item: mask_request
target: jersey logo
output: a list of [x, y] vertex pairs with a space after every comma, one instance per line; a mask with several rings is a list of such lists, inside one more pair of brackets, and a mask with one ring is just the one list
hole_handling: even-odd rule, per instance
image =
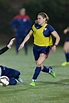
[[47, 29], [48, 28], [43, 29], [46, 31]]
[[26, 22], [28, 20], [24, 18], [23, 21]]

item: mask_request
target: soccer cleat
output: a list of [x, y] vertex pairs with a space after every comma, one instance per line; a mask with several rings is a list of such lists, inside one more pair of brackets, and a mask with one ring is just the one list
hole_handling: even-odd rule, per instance
[[54, 79], [56, 76], [57, 75], [53, 72], [51, 72], [50, 74]]
[[54, 79], [56, 76], [56, 74], [52, 71], [52, 67], [50, 65], [49, 69], [49, 73]]
[[69, 62], [65, 62], [60, 65], [64, 66], [69, 65]]
[[23, 83], [23, 81], [19, 76], [18, 81], [21, 83]]
[[35, 82], [33, 80], [30, 84], [30, 86], [34, 86], [33, 87], [35, 86]]

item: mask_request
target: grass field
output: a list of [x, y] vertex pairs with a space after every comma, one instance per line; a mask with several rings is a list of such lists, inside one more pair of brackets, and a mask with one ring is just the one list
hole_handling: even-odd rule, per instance
[[33, 48], [29, 47], [29, 52], [27, 56], [24, 53], [24, 51], [20, 51], [19, 55], [16, 55], [15, 53], [15, 49], [13, 46], [12, 48], [2, 55], [0, 57], [0, 63], [1, 65], [5, 65], [5, 66], [14, 68], [18, 70], [20, 70], [21, 74], [21, 76], [24, 82], [21, 84], [17, 84], [16, 86], [12, 86], [2, 87], [0, 85], [0, 103], [69, 103], [69, 66], [62, 67], [61, 65], [62, 61], [63, 63], [65, 59], [62, 49], [63, 48], [58, 47], [57, 50], [58, 51], [54, 54], [51, 50], [51, 52], [48, 59], [46, 60], [44, 64], [47, 66], [52, 66], [55, 73], [56, 73], [56, 77], [55, 79], [51, 77], [51, 75], [44, 73], [41, 72], [41, 73], [38, 78], [37, 81], [36, 86], [34, 87], [32, 87], [28, 84], [30, 84], [31, 80], [35, 67], [34, 59], [33, 56], [32, 49]]

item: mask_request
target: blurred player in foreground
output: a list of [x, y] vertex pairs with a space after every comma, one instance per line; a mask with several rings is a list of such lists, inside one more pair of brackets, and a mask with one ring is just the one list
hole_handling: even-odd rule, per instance
[[[7, 76], [9, 79], [9, 85], [13, 85], [17, 84], [17, 81], [22, 82], [22, 79], [20, 77], [20, 72], [19, 71], [12, 68], [10, 68], [3, 66], [0, 65], [0, 78], [1, 80], [1, 76]], [[9, 49], [10, 49], [13, 44], [13, 43], [15, 39], [14, 37], [13, 39], [11, 39], [8, 45], [4, 47], [0, 50], [0, 55], [7, 51]], [[1, 81], [0, 80], [0, 82], [1, 82]]]
[[[64, 66], [69, 65], [69, 37], [67, 38], [66, 38], [63, 49], [65, 54], [66, 61], [60, 65]], [[68, 34], [66, 33], [69, 32], [69, 28], [68, 26], [65, 30], [64, 28], [64, 34]]]
[[[55, 74], [53, 71], [51, 66], [49, 67], [44, 66], [43, 63], [47, 58], [51, 49], [51, 48], [52, 47], [52, 50], [55, 52], [56, 50], [56, 48], [60, 40], [60, 38], [58, 34], [55, 30], [51, 25], [47, 24], [47, 22], [49, 19], [48, 15], [46, 13], [42, 12], [38, 14], [37, 17], [36, 23], [32, 26], [32, 28], [22, 43], [19, 48], [19, 50], [23, 48], [25, 43], [29, 40], [30, 37], [33, 33], [34, 39], [33, 52], [35, 60], [36, 66], [32, 80], [33, 81], [29, 84], [32, 86], [35, 86], [35, 83], [37, 78], [41, 71], [44, 72], [48, 73], [54, 77], [54, 79], [56, 75]], [[56, 40], [55, 39], [55, 44], [53, 45], [53, 42], [52, 44], [52, 39], [51, 35], [53, 35], [54, 36]], [[52, 45], [54, 46], [53, 47], [52, 46]]]

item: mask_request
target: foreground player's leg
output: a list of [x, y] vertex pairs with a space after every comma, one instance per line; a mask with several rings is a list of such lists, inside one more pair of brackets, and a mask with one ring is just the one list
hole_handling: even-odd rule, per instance
[[32, 80], [33, 81], [29, 84], [32, 86], [35, 86], [35, 83], [37, 78], [40, 73], [41, 69], [41, 67], [36, 67]]
[[54, 78], [56, 77], [56, 75], [53, 71], [51, 65], [48, 69], [46, 66], [44, 66], [42, 71], [48, 73]]

